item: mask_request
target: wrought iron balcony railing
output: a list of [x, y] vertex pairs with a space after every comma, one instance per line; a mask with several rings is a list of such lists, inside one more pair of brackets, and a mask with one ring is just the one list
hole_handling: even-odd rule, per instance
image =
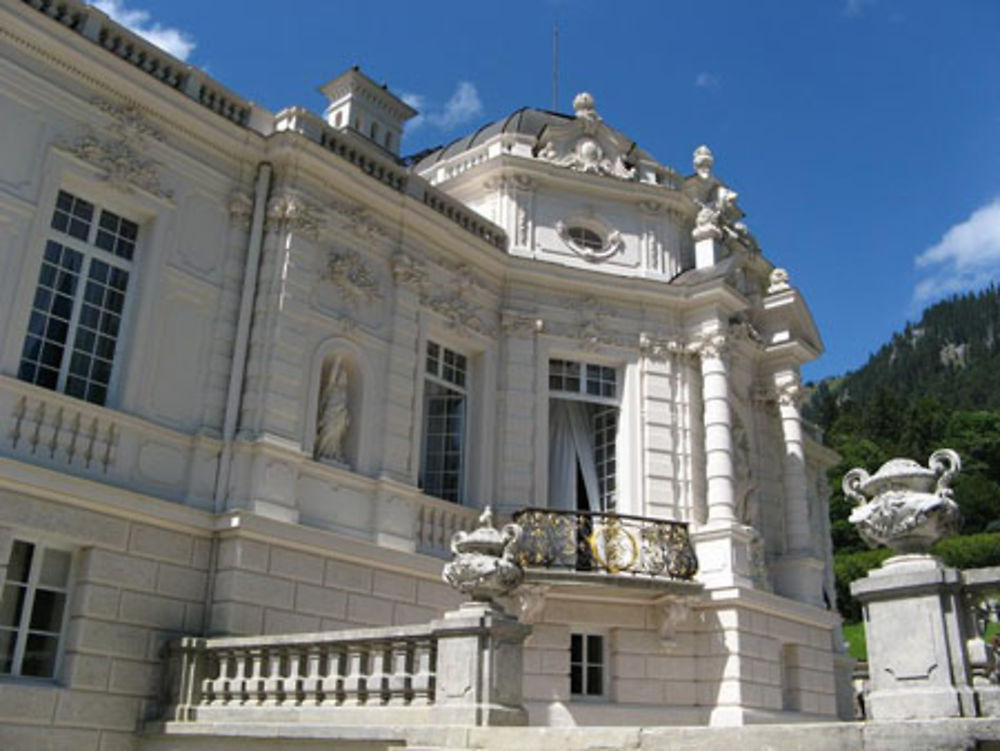
[[513, 520], [523, 528], [515, 553], [518, 563], [527, 568], [562, 569], [576, 571], [603, 571], [614, 574], [627, 573], [680, 580], [691, 580], [698, 569], [698, 562], [690, 540], [687, 523], [611, 513], [578, 511], [574, 512], [535, 508], [528, 508], [514, 513]]

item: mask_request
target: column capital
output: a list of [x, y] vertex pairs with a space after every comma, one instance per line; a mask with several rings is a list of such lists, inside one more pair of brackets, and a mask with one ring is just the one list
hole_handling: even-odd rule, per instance
[[801, 383], [801, 378], [796, 372], [791, 375], [775, 379], [775, 394], [779, 406], [784, 407], [799, 407], [804, 397], [804, 390]]
[[709, 333], [700, 335], [693, 338], [688, 346], [688, 350], [702, 359], [726, 359], [730, 348], [731, 341], [724, 332], [714, 331]]

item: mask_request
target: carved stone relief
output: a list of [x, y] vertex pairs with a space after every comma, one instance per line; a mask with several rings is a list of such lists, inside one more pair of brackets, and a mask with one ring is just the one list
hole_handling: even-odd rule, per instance
[[609, 129], [600, 127], [602, 121], [595, 108], [593, 95], [583, 92], [574, 98], [575, 121], [560, 128], [550, 128], [553, 137], [540, 146], [537, 154], [539, 158], [559, 166], [582, 172], [602, 175], [630, 181], [638, 178], [636, 169], [627, 163], [627, 152], [631, 145], [622, 142], [620, 137], [615, 137]]
[[267, 223], [269, 229], [283, 229], [302, 234], [314, 240], [318, 239], [323, 225], [323, 217], [322, 210], [317, 206], [305, 200], [296, 193], [287, 190], [273, 197], [268, 203], [267, 212]]
[[244, 231], [249, 231], [252, 219], [253, 211], [253, 198], [251, 194], [243, 190], [236, 190], [230, 195], [228, 208], [231, 222], [236, 226]]
[[362, 258], [358, 251], [347, 249], [336, 249], [329, 252], [326, 267], [321, 276], [323, 280], [331, 282], [337, 288], [353, 308], [359, 301], [370, 302], [382, 298], [381, 284], [376, 274]]
[[428, 276], [424, 262], [402, 252], [397, 252], [391, 260], [391, 270], [396, 284], [412, 289], [419, 292], [421, 288], [426, 282]]
[[75, 139], [57, 142], [57, 146], [102, 171], [102, 179], [117, 190], [128, 193], [138, 189], [162, 199], [172, 199], [174, 193], [161, 184], [160, 163], [147, 157], [150, 140], [160, 142], [165, 140], [163, 133], [147, 122], [140, 109], [131, 103], [117, 104], [101, 99], [93, 99], [92, 104], [111, 118], [111, 124], [101, 136], [92, 131]]

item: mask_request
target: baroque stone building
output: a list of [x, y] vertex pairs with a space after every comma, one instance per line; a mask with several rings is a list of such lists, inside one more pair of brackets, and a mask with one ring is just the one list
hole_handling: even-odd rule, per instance
[[766, 259], [744, 223], [736, 194], [715, 175], [711, 151], [699, 146], [687, 177], [657, 160], [604, 120], [590, 94], [576, 96], [572, 115], [524, 108], [444, 147], [403, 160], [399, 141], [412, 108], [354, 68], [322, 87], [330, 105], [321, 116], [295, 106], [269, 113], [74, 0], [0, 2], [0, 413], [4, 422], [0, 452], [0, 737], [5, 748], [132, 748], [144, 720], [157, 716], [163, 641], [184, 634], [275, 634], [427, 622], [459, 601], [439, 577], [452, 533], [471, 528], [484, 507], [523, 523], [527, 582], [514, 606], [533, 627], [524, 656], [524, 693], [533, 725], [738, 724], [793, 718], [829, 719], [850, 713], [847, 672], [833, 596], [824, 471], [832, 460], [799, 416], [800, 365], [821, 353], [821, 341], [800, 292]]

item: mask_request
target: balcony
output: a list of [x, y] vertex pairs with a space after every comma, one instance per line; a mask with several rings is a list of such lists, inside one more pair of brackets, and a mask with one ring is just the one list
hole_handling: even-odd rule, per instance
[[687, 523], [605, 512], [565, 511], [536, 508], [526, 508], [513, 514], [513, 520], [523, 529], [515, 550], [515, 558], [526, 570], [526, 583], [577, 594], [598, 594], [609, 586], [627, 589], [645, 599], [658, 599], [665, 594], [690, 592], [701, 587], [693, 581], [699, 564], [690, 539]]

